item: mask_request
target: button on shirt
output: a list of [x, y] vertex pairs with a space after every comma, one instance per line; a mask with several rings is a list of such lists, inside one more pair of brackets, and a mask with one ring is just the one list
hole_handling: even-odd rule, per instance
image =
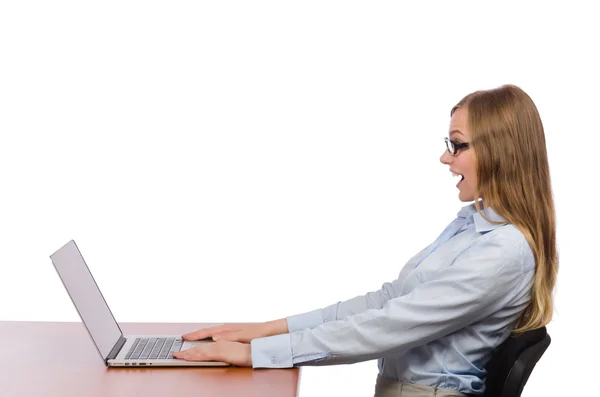
[[290, 333], [257, 339], [251, 342], [253, 368], [284, 368], [296, 365], [322, 365], [347, 364], [378, 358], [379, 374], [388, 379], [459, 391], [471, 394], [483, 394], [486, 373], [483, 368], [489, 359], [493, 349], [508, 337], [519, 316], [529, 303], [535, 268], [533, 254], [522, 233], [489, 208], [482, 210], [485, 219], [472, 204], [462, 208], [457, 217], [434, 242], [416, 255], [404, 266], [396, 280], [384, 284], [380, 290], [320, 309], [287, 318]]

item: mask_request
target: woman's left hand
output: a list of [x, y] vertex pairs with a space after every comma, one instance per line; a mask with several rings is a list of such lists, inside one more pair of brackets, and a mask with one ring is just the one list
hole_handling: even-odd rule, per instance
[[173, 353], [174, 358], [190, 361], [208, 361], [210, 360], [229, 363], [241, 367], [252, 367], [251, 348], [250, 344], [222, 340], [220, 341], [203, 343], [200, 345], [187, 350]]

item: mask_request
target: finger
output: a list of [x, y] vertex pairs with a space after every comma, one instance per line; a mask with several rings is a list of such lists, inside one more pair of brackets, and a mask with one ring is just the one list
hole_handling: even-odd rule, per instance
[[182, 335], [182, 338], [185, 340], [191, 341], [204, 339], [212, 337], [214, 334], [228, 330], [229, 330], [229, 326], [225, 325], [220, 326], [212, 327], [202, 329]]
[[178, 352], [172, 352], [172, 357], [178, 359], [186, 359], [186, 360], [190, 357], [192, 353], [191, 350], [193, 349], [189, 349], [185, 350], [182, 350]]
[[239, 341], [240, 336], [240, 332], [237, 330], [233, 331], [224, 331], [214, 334], [211, 338], [215, 341], [223, 340], [221, 341]]
[[239, 328], [233, 330], [220, 332], [213, 335], [212, 339], [216, 342], [217, 341], [228, 341], [245, 343], [249, 343], [258, 336], [254, 335], [252, 331], [248, 330], [248, 328]]
[[199, 347], [172, 353], [172, 357], [176, 359], [182, 359], [188, 361], [200, 361], [213, 360], [214, 353], [213, 349], [208, 349], [203, 346], [199, 346]]
[[210, 327], [212, 328], [208, 328], [195, 331], [182, 335], [182, 338], [189, 341], [198, 340], [204, 339], [210, 337], [214, 331], [213, 332], [214, 328]]

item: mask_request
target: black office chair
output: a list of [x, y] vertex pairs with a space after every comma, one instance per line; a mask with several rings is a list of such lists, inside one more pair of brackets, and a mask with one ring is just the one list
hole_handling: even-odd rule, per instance
[[493, 352], [492, 357], [486, 366], [487, 374], [486, 385], [486, 389], [483, 397], [520, 397], [523, 389], [533, 369], [550, 344], [551, 339], [547, 332], [546, 327], [538, 328], [516, 336], [511, 336], [504, 342]]

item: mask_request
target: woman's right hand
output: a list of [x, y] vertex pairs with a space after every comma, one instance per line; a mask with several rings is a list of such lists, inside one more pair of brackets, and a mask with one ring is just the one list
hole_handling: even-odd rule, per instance
[[282, 319], [268, 322], [256, 323], [226, 324], [202, 329], [183, 335], [184, 340], [192, 341], [211, 338], [215, 341], [219, 340], [238, 341], [236, 342], [250, 343], [253, 339], [287, 333], [288, 332], [287, 323], [287, 319]]

